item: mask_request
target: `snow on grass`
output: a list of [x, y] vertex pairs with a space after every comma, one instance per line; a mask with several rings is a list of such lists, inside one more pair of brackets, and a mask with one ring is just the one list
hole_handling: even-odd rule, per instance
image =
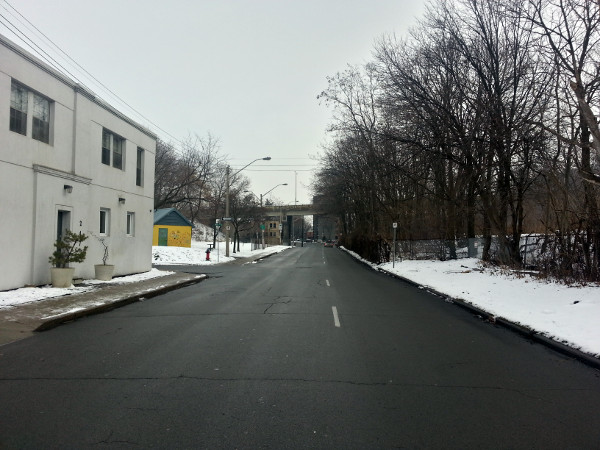
[[289, 246], [272, 246], [262, 249], [252, 250], [252, 246], [248, 243], [244, 243], [240, 245], [240, 250], [234, 253], [232, 243], [230, 246], [230, 256], [226, 257], [225, 242], [218, 242], [216, 248], [211, 249], [210, 261], [206, 261], [206, 251], [210, 243], [206, 242], [192, 241], [191, 248], [170, 247], [162, 246], [154, 246], [152, 252], [153, 264], [158, 265], [211, 265], [224, 263], [232, 261], [238, 258], [242, 258], [258, 256], [265, 256], [285, 250]]

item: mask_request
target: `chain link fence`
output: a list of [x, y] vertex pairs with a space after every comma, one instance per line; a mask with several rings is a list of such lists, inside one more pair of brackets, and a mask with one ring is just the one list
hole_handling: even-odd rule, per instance
[[[444, 240], [404, 240], [396, 242], [396, 259], [400, 261], [404, 259], [411, 260], [422, 260], [433, 259], [442, 260], [472, 258], [482, 259], [485, 242], [484, 238], [481, 237], [477, 238], [470, 238], [458, 239], [454, 241]], [[520, 252], [524, 265], [535, 265], [540, 254], [540, 250], [544, 237], [543, 235], [522, 235], [520, 245]], [[490, 256], [494, 257], [500, 252], [499, 241], [497, 237], [492, 237], [490, 245]]]

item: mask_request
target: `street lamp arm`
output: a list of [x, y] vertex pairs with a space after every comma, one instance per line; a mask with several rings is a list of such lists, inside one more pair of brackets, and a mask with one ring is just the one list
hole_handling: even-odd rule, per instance
[[267, 161], [271, 160], [271, 157], [265, 157], [261, 158], [258, 158], [252, 161], [231, 175], [231, 177], [233, 177], [255, 162], [260, 160], [264, 160]]
[[266, 196], [268, 194], [276, 188], [280, 186], [286, 186], [289, 184], [285, 183], [281, 183], [283, 184], [279, 184], [275, 186], [271, 189], [265, 193], [263, 194], [262, 195], [262, 196]]
[[[230, 181], [231, 177], [230, 172], [230, 167], [231, 166], [227, 165], [226, 170], [226, 203], [225, 207], [226, 211], [226, 216], [229, 217], [229, 211]], [[252, 161], [236, 172], [233, 175], [234, 176], [255, 162], [260, 160], [264, 160], [268, 161], [271, 160], [271, 157], [265, 157], [261, 158], [258, 158]], [[229, 230], [227, 227], [226, 238], [226, 256], [229, 257], [229, 247], [230, 239], [229, 234]]]

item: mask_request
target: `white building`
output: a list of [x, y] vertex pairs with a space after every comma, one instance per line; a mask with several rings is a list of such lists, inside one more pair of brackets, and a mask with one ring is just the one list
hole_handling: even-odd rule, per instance
[[108, 264], [115, 264], [115, 276], [150, 270], [153, 226], [153, 194], [156, 136], [99, 99], [91, 92], [0, 35], [0, 163], [0, 290], [47, 283], [51, 280], [48, 259], [54, 249], [53, 244], [65, 229], [87, 234], [88, 253], [85, 262], [75, 265], [75, 278], [94, 278], [94, 264], [101, 264], [104, 251], [98, 237], [104, 237], [109, 247]]

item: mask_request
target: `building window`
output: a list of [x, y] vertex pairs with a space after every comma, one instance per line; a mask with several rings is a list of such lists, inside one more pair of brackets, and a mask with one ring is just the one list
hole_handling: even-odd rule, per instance
[[33, 111], [32, 134], [32, 138], [49, 144], [50, 134], [50, 104], [49, 100], [36, 94], [33, 94]]
[[[10, 126], [10, 130], [23, 135], [27, 135], [27, 130], [30, 125], [32, 127], [31, 137], [36, 140], [49, 144], [50, 142], [51, 100], [31, 91], [19, 84], [13, 81], [11, 85]], [[29, 114], [32, 118], [29, 123]]]
[[104, 130], [103, 129], [102, 146], [102, 162], [103, 164], [110, 165], [110, 156], [112, 136], [108, 131]]
[[127, 212], [126, 233], [127, 236], [134, 236], [135, 228], [135, 214], [132, 212]]
[[117, 138], [113, 135], [113, 167], [118, 169], [122, 169], [123, 155], [123, 139]]
[[99, 234], [101, 235], [105, 235], [105, 236], [109, 235], [110, 227], [110, 210], [108, 209], [102, 208], [100, 209], [100, 213]]
[[138, 146], [137, 150], [136, 171], [136, 185], [139, 186], [143, 186], [143, 174], [144, 154], [144, 150]]
[[112, 157], [112, 166], [118, 169], [122, 169], [123, 165], [123, 152], [125, 139], [103, 128], [101, 162], [107, 165], [111, 165], [111, 155]]
[[21, 86], [13, 82], [11, 85], [11, 94], [10, 117], [10, 130], [26, 136], [27, 122], [28, 100], [28, 91]]

